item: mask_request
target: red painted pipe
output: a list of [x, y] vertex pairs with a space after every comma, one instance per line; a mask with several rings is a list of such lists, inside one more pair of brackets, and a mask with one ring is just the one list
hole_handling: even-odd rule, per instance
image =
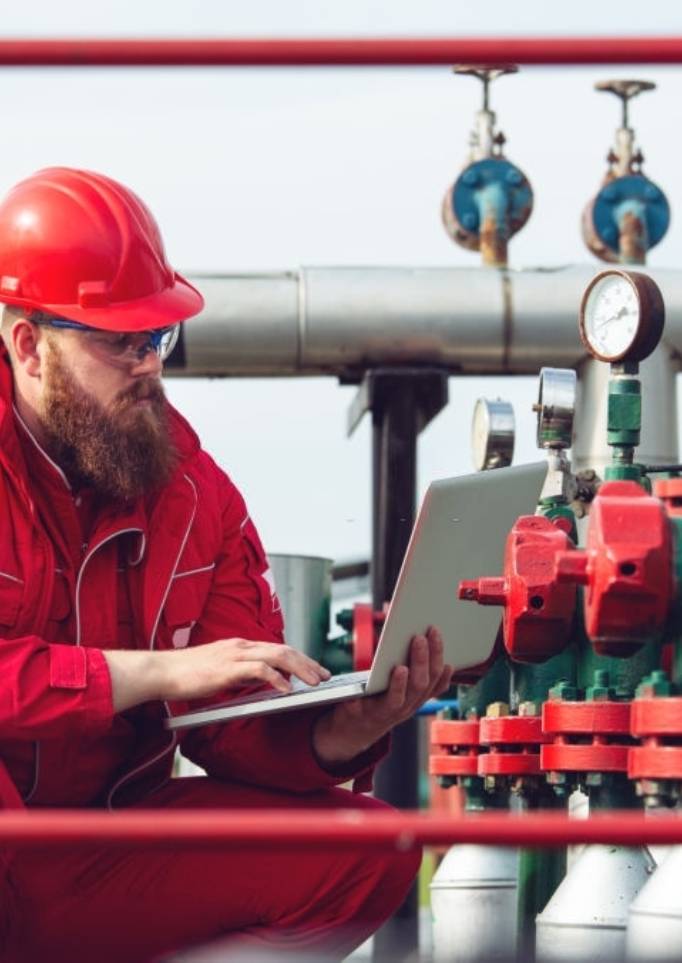
[[467, 843], [533, 847], [554, 847], [577, 843], [636, 845], [647, 843], [682, 844], [682, 820], [676, 816], [649, 818], [642, 813], [629, 811], [598, 814], [588, 819], [574, 819], [557, 812], [537, 812], [527, 815], [497, 813], [456, 817], [417, 812], [361, 813], [354, 811], [288, 811], [155, 810], [117, 812], [62, 810], [0, 811], [0, 846], [13, 849], [111, 845], [116, 847], [131, 846], [156, 849], [245, 848], [318, 848], [338, 849], [354, 846], [366, 849], [410, 849], [419, 845]]
[[457, 63], [578, 64], [633, 64], [682, 63], [682, 37], [578, 37], [416, 38], [220, 39], [57, 39], [17, 39], [0, 41], [0, 66], [365, 66], [448, 65]]

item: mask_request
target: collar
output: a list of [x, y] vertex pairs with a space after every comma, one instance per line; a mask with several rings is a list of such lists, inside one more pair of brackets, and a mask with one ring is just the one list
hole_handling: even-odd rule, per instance
[[39, 458], [44, 462], [43, 467], [50, 475], [57, 475], [62, 485], [67, 491], [72, 492], [72, 487], [67, 477], [59, 465], [50, 458], [33, 434], [28, 426], [21, 416], [14, 402], [12, 406], [14, 417], [21, 430], [31, 446], [32, 450], [38, 453]]

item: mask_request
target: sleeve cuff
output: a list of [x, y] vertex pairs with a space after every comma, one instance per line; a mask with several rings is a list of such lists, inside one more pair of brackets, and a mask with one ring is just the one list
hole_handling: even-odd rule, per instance
[[311, 727], [310, 736], [310, 752], [318, 768], [329, 776], [336, 783], [353, 780], [353, 793], [370, 792], [373, 787], [373, 776], [375, 768], [378, 762], [387, 755], [390, 747], [390, 733], [383, 736], [362, 753], [347, 762], [332, 766], [325, 765], [321, 762], [315, 751], [312, 738], [313, 727]]
[[49, 647], [49, 676], [51, 688], [70, 691], [74, 693], [82, 692], [82, 709], [88, 725], [105, 731], [110, 725], [114, 716], [111, 680], [107, 662], [101, 650], [70, 645], [52, 644]]

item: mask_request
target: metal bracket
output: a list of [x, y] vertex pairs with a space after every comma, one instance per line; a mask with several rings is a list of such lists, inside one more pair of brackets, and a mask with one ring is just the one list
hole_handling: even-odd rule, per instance
[[366, 371], [348, 411], [347, 422], [347, 437], [351, 436], [361, 421], [365, 412], [381, 410], [396, 393], [402, 393], [408, 383], [413, 392], [417, 409], [418, 432], [422, 431], [435, 416], [444, 408], [448, 401], [448, 372], [441, 368], [401, 367], [370, 369]]

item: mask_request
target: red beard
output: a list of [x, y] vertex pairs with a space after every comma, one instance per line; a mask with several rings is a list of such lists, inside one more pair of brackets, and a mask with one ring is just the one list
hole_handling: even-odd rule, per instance
[[[64, 364], [59, 349], [52, 343], [48, 357], [46, 387], [41, 418], [48, 453], [64, 471], [75, 488], [90, 486], [101, 495], [118, 502], [127, 503], [164, 485], [169, 479], [177, 463], [177, 453], [171, 439], [164, 391], [158, 380], [144, 378], [119, 394], [109, 411], [77, 384]], [[143, 405], [137, 403], [143, 399], [148, 401]]]

